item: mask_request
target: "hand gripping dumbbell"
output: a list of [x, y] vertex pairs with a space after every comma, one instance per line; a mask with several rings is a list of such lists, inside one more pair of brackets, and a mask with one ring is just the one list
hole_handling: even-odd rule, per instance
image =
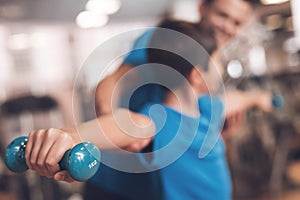
[[[78, 144], [70, 150], [66, 151], [64, 155], [59, 164], [61, 170], [67, 170], [71, 177], [75, 180], [79, 181], [83, 181], [87, 180], [93, 176], [97, 171], [100, 165], [100, 159], [101, 155], [99, 150], [93, 143], [87, 142], [82, 143]], [[14, 139], [8, 146], [6, 150], [5, 159], [5, 163], [8, 169], [16, 173], [20, 173], [25, 172], [28, 168], [25, 159], [25, 151], [28, 138], [24, 136]]]

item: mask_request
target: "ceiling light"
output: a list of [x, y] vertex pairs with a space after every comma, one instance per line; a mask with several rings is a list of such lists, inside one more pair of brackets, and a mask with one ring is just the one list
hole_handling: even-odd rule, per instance
[[181, 0], [179, 1], [175, 1], [173, 5], [172, 12], [172, 17], [176, 19], [189, 21], [192, 22], [197, 22], [200, 20], [200, 16], [198, 10], [198, 4], [200, 4], [196, 1], [194, 1], [188, 0], [190, 1], [185, 0]]
[[261, 3], [265, 5], [274, 4], [278, 4], [290, 1], [288, 0], [261, 0]]
[[249, 53], [249, 68], [253, 74], [259, 76], [259, 75], [263, 75], [267, 70], [267, 64], [265, 50], [262, 46], [256, 46], [252, 48]]
[[90, 11], [84, 11], [80, 13], [79, 13], [76, 19], [76, 22], [79, 27], [84, 28], [96, 28], [101, 27], [107, 24], [108, 20], [108, 16], [106, 15], [105, 15]]
[[86, 5], [86, 10], [95, 12], [99, 13], [106, 14], [110, 15], [115, 13], [120, 9], [121, 5], [121, 1], [119, 0], [89, 0]]
[[241, 62], [238, 60], [232, 60], [228, 63], [227, 68], [227, 73], [228, 73], [230, 77], [234, 78], [238, 78], [241, 77], [241, 76], [243, 72], [243, 68]]

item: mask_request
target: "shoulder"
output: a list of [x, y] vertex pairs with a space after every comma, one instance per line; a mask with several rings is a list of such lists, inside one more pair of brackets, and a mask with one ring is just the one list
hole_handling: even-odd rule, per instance
[[200, 112], [208, 116], [210, 116], [214, 113], [223, 113], [223, 110], [224, 108], [222, 99], [216, 96], [208, 95], [203, 95], [198, 98], [198, 104]]
[[136, 39], [133, 46], [131, 50], [127, 56], [124, 60], [124, 63], [128, 64], [134, 67], [134, 66], [138, 66], [144, 64], [148, 62], [147, 53], [146, 49], [148, 45], [152, 35], [154, 28], [150, 29], [141, 35], [140, 37]]
[[145, 47], [143, 48], [147, 47], [148, 44], [150, 40], [155, 29], [156, 28], [149, 28], [149, 29], [142, 34], [142, 35], [137, 38], [134, 44], [134, 48], [141, 48]]

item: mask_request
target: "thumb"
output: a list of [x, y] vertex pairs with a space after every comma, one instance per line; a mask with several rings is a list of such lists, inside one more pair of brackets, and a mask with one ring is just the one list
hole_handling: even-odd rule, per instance
[[59, 181], [64, 181], [70, 183], [75, 181], [69, 174], [67, 171], [61, 171], [57, 172], [54, 176], [54, 180]]

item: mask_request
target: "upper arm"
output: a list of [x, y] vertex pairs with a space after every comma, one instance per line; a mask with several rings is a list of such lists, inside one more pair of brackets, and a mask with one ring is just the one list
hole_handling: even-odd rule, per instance
[[[132, 73], [128, 73], [133, 67], [141, 65], [147, 63], [148, 59], [147, 58], [147, 52], [145, 48], [147, 45], [153, 31], [147, 31], [140, 37], [136, 40], [132, 50], [124, 60], [123, 64], [112, 74], [103, 79], [98, 85], [96, 89], [95, 101], [96, 105], [95, 104], [96, 110], [98, 115], [110, 113], [112, 111], [112, 107], [118, 107], [119, 100], [121, 99], [122, 95], [129, 91], [136, 86], [136, 85], [140, 80], [140, 75], [137, 71], [132, 71]], [[123, 79], [125, 74], [127, 75], [124, 81], [118, 84], [122, 77]]]
[[[106, 114], [111, 112], [112, 110], [112, 100], [113, 91], [119, 79], [127, 72], [133, 67], [131, 66], [126, 64], [122, 64], [114, 73], [106, 77], [98, 84], [96, 88], [95, 99], [95, 106], [97, 114], [98, 115]], [[117, 95], [116, 98], [118, 98]]]

